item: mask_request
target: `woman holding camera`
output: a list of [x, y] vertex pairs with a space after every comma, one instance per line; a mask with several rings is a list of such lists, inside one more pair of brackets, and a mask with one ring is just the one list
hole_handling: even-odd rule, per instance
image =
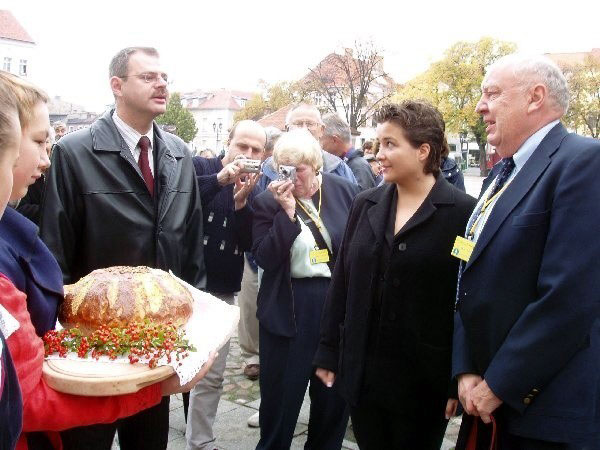
[[338, 249], [342, 239], [350, 206], [359, 187], [335, 175], [320, 173], [323, 163], [319, 144], [306, 130], [298, 129], [285, 134], [276, 142], [273, 158], [280, 175], [278, 180], [269, 184], [268, 189], [254, 200], [253, 253], [258, 264], [264, 271], [258, 295], [259, 340], [261, 373], [260, 380], [261, 393], [260, 420], [261, 438], [256, 449], [289, 449], [308, 381], [310, 386], [311, 407], [306, 448], [340, 449], [348, 417], [345, 403], [336, 390], [326, 387], [315, 377], [312, 362], [318, 344], [321, 313]]
[[448, 419], [455, 413], [457, 404], [456, 385], [451, 380], [451, 357], [454, 307], [459, 260], [451, 255], [455, 238], [463, 234], [476, 200], [447, 182], [440, 170], [440, 159], [445, 143], [443, 118], [437, 109], [427, 103], [408, 101], [401, 104], [384, 105], [375, 115], [380, 148], [376, 158], [381, 162], [385, 184], [360, 194], [354, 202], [324, 310], [320, 343], [315, 359], [317, 374], [325, 384], [336, 386], [349, 403], [354, 433], [361, 449], [440, 449]]

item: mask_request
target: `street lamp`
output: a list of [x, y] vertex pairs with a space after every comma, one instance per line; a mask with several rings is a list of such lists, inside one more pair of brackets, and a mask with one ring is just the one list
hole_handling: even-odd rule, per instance
[[218, 148], [219, 138], [219, 134], [222, 130], [222, 126], [223, 126], [222, 122], [219, 122], [218, 124], [215, 122], [213, 122], [212, 127], [213, 125], [213, 130], [216, 134], [216, 146], [215, 151], [218, 155], [219, 152]]
[[[463, 170], [469, 167], [468, 160], [469, 156], [468, 151], [468, 141], [467, 139], [468, 133], [465, 129], [459, 133], [460, 148], [461, 154], [463, 161]], [[463, 148], [465, 142], [467, 146], [466, 153]]]

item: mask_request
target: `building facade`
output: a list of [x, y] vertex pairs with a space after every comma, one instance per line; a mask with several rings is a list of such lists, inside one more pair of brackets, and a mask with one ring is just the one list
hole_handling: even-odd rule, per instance
[[194, 118], [198, 132], [196, 136], [190, 144], [193, 150], [198, 151], [205, 149], [211, 149], [218, 155], [226, 150], [228, 133], [234, 122], [234, 114], [242, 109], [246, 103], [254, 94], [250, 92], [221, 89], [213, 91], [196, 91], [182, 94], [181, 99], [183, 107], [190, 111]]
[[89, 112], [82, 111], [69, 114], [65, 120], [66, 124], [67, 132], [68, 133], [81, 129], [85, 128], [89, 128], [94, 121], [98, 118], [98, 114]]
[[5, 71], [23, 77], [30, 78], [32, 70], [36, 46], [32, 38], [16, 19], [9, 10], [0, 10], [0, 68]]
[[386, 74], [383, 67], [383, 57], [364, 49], [360, 55], [356, 55], [353, 49], [346, 48], [340, 53], [330, 53], [317, 64], [300, 82], [309, 87], [310, 96], [313, 102], [323, 113], [334, 110], [340, 117], [349, 122], [349, 114], [346, 113], [346, 109], [350, 109], [351, 96], [356, 97], [360, 94], [360, 85], [370, 78], [368, 89], [365, 93], [366, 100], [358, 117], [365, 117], [364, 123], [358, 125], [353, 138], [353, 146], [360, 149], [365, 141], [373, 141], [375, 137], [375, 125], [372, 120], [372, 114], [381, 99], [389, 96], [395, 91], [396, 85], [393, 79]]

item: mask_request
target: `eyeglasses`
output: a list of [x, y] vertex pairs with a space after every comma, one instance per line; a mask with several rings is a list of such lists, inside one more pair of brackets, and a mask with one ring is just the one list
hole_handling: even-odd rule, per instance
[[142, 80], [146, 83], [151, 84], [149, 83], [155, 84], [162, 80], [163, 81], [168, 84], [168, 76], [166, 73], [146, 72], [139, 74], [132, 74], [121, 77], [120, 78], [136, 77]]
[[320, 124], [312, 121], [306, 120], [298, 120], [300, 121], [295, 121], [289, 124], [290, 128], [303, 128], [305, 127], [312, 130], [316, 129]]

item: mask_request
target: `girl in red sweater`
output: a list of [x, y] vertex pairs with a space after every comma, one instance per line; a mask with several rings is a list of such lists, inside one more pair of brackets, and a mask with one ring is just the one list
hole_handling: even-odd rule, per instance
[[[18, 450], [27, 449], [27, 433], [42, 431], [46, 433], [54, 449], [63, 448], [57, 431], [74, 427], [100, 423], [109, 423], [158, 404], [163, 396], [188, 391], [205, 375], [214, 360], [214, 354], [190, 383], [181, 386], [177, 375], [145, 388], [133, 394], [108, 397], [83, 397], [60, 393], [49, 387], [42, 378], [44, 348], [42, 340], [37, 336], [28, 311], [26, 295], [18, 290], [8, 278], [0, 273], [0, 328], [4, 324], [18, 321], [18, 328], [6, 337], [6, 348], [2, 351], [10, 351], [21, 391], [22, 405], [18, 402], [18, 395], [5, 396], [0, 390], [0, 400], [5, 403], [9, 397], [13, 405], [0, 404], [0, 412], [8, 409], [13, 429], [20, 424], [20, 416], [22, 410], [22, 432], [16, 446]], [[18, 116], [8, 108], [0, 116], [0, 219], [9, 200], [21, 198], [40, 175], [43, 168], [49, 165], [45, 150], [45, 142], [49, 127], [47, 95], [31, 84], [5, 72], [0, 72], [0, 94], [2, 100], [15, 95]], [[10, 424], [0, 423], [0, 444], [4, 444], [4, 430], [10, 430]], [[10, 252], [10, 243], [0, 239], [0, 254]], [[7, 383], [0, 383], [2, 389], [8, 389]], [[5, 418], [0, 413], [0, 421]]]

